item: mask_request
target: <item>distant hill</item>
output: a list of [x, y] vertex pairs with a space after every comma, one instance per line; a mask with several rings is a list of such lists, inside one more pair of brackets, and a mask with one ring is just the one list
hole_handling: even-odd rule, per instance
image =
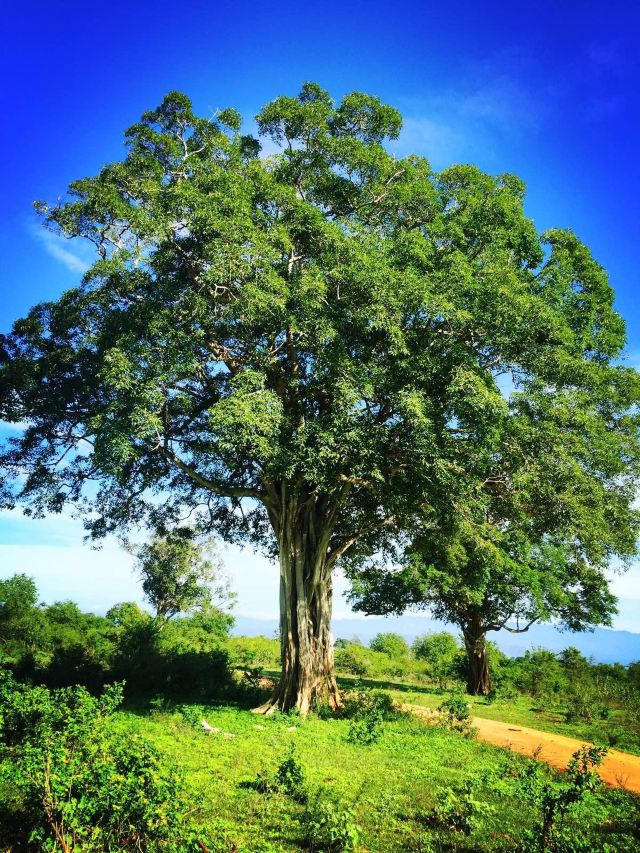
[[[554, 651], [560, 651], [569, 646], [577, 647], [585, 656], [593, 658], [595, 662], [610, 663], [619, 662], [625, 665], [640, 658], [640, 634], [601, 628], [585, 633], [562, 632], [551, 625], [535, 625], [525, 634], [510, 634], [504, 631], [498, 633], [492, 632], [489, 636], [509, 656], [521, 656], [525, 650], [540, 647]], [[410, 643], [417, 635], [435, 631], [447, 630], [458, 634], [456, 627], [418, 616], [406, 615], [401, 617], [338, 618], [333, 620], [334, 637], [350, 639], [356, 637], [366, 644], [376, 633], [392, 631], [401, 635]], [[233, 633], [237, 635], [261, 635], [272, 636], [277, 629], [278, 623], [276, 619], [261, 619], [238, 615]]]

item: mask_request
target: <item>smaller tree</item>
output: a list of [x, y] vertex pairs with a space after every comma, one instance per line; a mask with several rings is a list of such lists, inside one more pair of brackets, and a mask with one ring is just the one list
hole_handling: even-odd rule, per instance
[[216, 554], [214, 544], [210, 539], [203, 544], [198, 543], [191, 528], [177, 528], [166, 535], [154, 535], [151, 541], [139, 546], [128, 546], [128, 550], [135, 555], [137, 569], [145, 596], [153, 608], [158, 621], [161, 625], [177, 614], [198, 611], [208, 614], [212, 609], [232, 606], [235, 599], [228, 580], [222, 573], [222, 559]]
[[352, 572], [351, 600], [356, 609], [371, 614], [400, 614], [410, 607], [427, 608], [436, 619], [458, 625], [462, 633], [467, 659], [467, 689], [471, 694], [486, 695], [492, 690], [485, 635], [491, 631], [525, 632], [533, 623], [554, 619], [571, 630], [584, 630], [599, 624], [609, 624], [615, 609], [615, 601], [602, 570], [572, 553], [571, 545], [558, 540], [530, 541], [515, 529], [494, 524], [466, 524], [461, 521], [454, 525], [427, 532], [416, 538], [406, 552], [399, 568], [391, 569], [373, 564]]
[[24, 574], [16, 574], [11, 577], [0, 581], [0, 651], [9, 656], [21, 655], [26, 652], [34, 652], [47, 636], [47, 626], [42, 610], [38, 605], [38, 594], [34, 580]]
[[398, 634], [390, 632], [383, 632], [375, 635], [370, 641], [369, 646], [372, 650], [385, 654], [394, 659], [409, 657], [410, 651], [410, 647], [404, 638]]
[[448, 680], [454, 672], [462, 651], [459, 642], [451, 633], [444, 631], [420, 635], [413, 641], [412, 648], [414, 655], [417, 659], [427, 662], [430, 675], [437, 680], [440, 687], [445, 688]]

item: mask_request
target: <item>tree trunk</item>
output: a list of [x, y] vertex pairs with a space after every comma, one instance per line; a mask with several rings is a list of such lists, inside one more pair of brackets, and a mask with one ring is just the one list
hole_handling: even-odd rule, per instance
[[258, 713], [271, 713], [277, 709], [285, 711], [295, 707], [304, 715], [318, 704], [328, 704], [333, 708], [340, 707], [340, 698], [334, 671], [333, 638], [331, 628], [332, 602], [332, 573], [327, 561], [330, 532], [317, 529], [322, 520], [314, 513], [300, 508], [297, 502], [292, 502], [278, 526], [280, 577], [280, 635], [282, 670], [278, 685], [269, 701], [254, 711]]
[[462, 629], [467, 657], [467, 692], [473, 695], [488, 695], [491, 691], [491, 684], [486, 647], [486, 633], [478, 621], [474, 620]]

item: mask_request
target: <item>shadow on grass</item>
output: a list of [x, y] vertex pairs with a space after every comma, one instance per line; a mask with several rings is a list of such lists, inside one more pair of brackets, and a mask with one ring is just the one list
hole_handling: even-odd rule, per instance
[[[336, 675], [338, 684], [342, 689], [346, 689], [358, 686], [376, 689], [384, 689], [410, 693], [421, 693], [435, 695], [444, 695], [450, 693], [452, 688], [444, 688], [433, 685], [424, 685], [413, 682], [403, 682], [390, 679], [377, 679], [341, 673]], [[280, 675], [280, 670], [277, 669], [263, 668], [264, 675], [277, 680]]]

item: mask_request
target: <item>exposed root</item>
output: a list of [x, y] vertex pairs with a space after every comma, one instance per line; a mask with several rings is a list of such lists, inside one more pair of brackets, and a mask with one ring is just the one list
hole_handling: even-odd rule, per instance
[[278, 709], [277, 701], [275, 699], [271, 699], [262, 705], [256, 708], [252, 709], [252, 713], [257, 715], [261, 715], [268, 716], [274, 714]]

